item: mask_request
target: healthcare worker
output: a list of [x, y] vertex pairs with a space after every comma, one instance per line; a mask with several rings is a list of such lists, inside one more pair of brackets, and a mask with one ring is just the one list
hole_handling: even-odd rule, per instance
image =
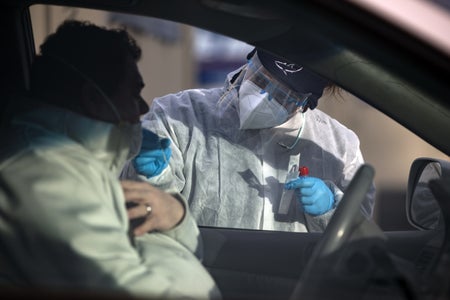
[[[131, 145], [141, 132], [139, 116], [148, 109], [140, 94], [144, 85], [136, 63], [142, 53], [134, 39], [124, 30], [107, 29], [79, 21], [66, 21], [41, 45], [41, 54], [35, 57], [32, 70], [30, 94], [15, 101], [20, 104], [6, 131], [1, 136], [3, 143], [0, 153], [0, 246], [0, 283], [5, 287], [20, 287], [20, 291], [29, 289], [67, 292], [67, 296], [105, 297], [128, 296], [156, 299], [219, 299], [220, 293], [212, 278], [201, 263], [202, 245], [199, 230], [187, 207], [185, 200], [175, 192], [164, 192], [147, 183], [127, 181], [120, 183], [117, 177], [126, 160], [132, 157]], [[136, 224], [132, 238], [129, 237], [129, 220], [152, 219], [143, 225]], [[134, 204], [127, 212], [126, 203]]]
[[[328, 81], [303, 67], [291, 63], [259, 48], [248, 54], [248, 63], [228, 75], [224, 87], [208, 89], [192, 89], [155, 99], [142, 121], [143, 127], [153, 129], [158, 134], [145, 134], [140, 154], [123, 169], [122, 178], [139, 178], [163, 188], [175, 188], [187, 198], [192, 213], [200, 225], [239, 228], [308, 232], [320, 232], [324, 230], [351, 179], [363, 161], [358, 138], [355, 133], [316, 108], [318, 100], [329, 86]], [[374, 187], [360, 207], [364, 215], [371, 218], [374, 198]], [[309, 167], [309, 177], [298, 177], [297, 170], [300, 166]]]

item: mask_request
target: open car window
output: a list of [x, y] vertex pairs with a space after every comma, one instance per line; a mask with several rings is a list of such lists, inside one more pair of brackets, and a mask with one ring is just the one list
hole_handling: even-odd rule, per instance
[[[36, 50], [48, 34], [54, 31], [63, 20], [72, 18], [91, 21], [97, 25], [112, 26], [125, 26], [137, 40], [144, 53], [138, 66], [146, 84], [142, 95], [149, 105], [155, 97], [178, 92], [185, 89], [219, 87], [224, 84], [227, 74], [246, 63], [246, 55], [253, 49], [251, 45], [187, 25], [151, 18], [78, 8], [40, 5], [31, 6], [31, 16]], [[347, 92], [344, 91], [337, 96], [325, 95], [320, 99], [317, 109], [322, 110], [355, 132], [360, 140], [362, 153], [366, 162], [374, 166], [376, 171], [375, 180], [376, 194], [373, 220], [384, 230], [394, 230], [413, 229], [406, 220], [405, 205], [405, 193], [409, 168], [413, 160], [418, 157], [434, 157], [444, 159], [448, 157], [415, 135]], [[210, 226], [215, 224], [204, 224]]]

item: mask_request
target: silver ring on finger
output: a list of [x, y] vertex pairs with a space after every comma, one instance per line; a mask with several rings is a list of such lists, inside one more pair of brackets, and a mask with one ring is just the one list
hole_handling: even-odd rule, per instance
[[146, 213], [146, 217], [147, 217], [151, 214], [152, 210], [152, 208], [149, 204], [145, 204]]

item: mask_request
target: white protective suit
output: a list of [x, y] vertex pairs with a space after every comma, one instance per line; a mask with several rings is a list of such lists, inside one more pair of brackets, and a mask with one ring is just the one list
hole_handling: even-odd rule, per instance
[[[154, 233], [135, 238], [133, 247], [128, 236], [129, 225], [123, 192], [117, 177], [129, 153], [129, 144], [123, 148], [112, 135], [115, 126], [94, 120], [54, 107], [41, 107], [25, 113], [15, 119], [10, 130], [2, 136], [3, 145], [0, 154], [0, 283], [25, 287], [49, 287], [77, 291], [87, 289], [111, 291], [160, 299], [173, 298], [201, 299], [220, 298], [216, 285], [199, 260], [202, 253], [201, 239], [197, 225], [186, 208], [186, 216], [177, 227], [166, 232]], [[178, 197], [186, 206], [185, 201]]]
[[[359, 146], [359, 139], [354, 133], [335, 120], [317, 109], [297, 114], [282, 125], [273, 128], [243, 130], [239, 130], [238, 101], [238, 88], [240, 81], [233, 85], [229, 82], [236, 71], [229, 74], [225, 86], [221, 88], [188, 90], [154, 99], [149, 112], [143, 118], [143, 127], [151, 129], [162, 137], [169, 137], [172, 141], [172, 154], [169, 167], [165, 169], [161, 175], [147, 179], [144, 175], [137, 175], [131, 163], [128, 163], [122, 173], [122, 177], [131, 178], [139, 177], [163, 188], [174, 188], [182, 193], [188, 200], [192, 214], [200, 225], [238, 228], [309, 232], [323, 231], [349, 182], [363, 161]], [[335, 205], [332, 210], [322, 215], [316, 216], [305, 214], [294, 199], [289, 215], [279, 215], [278, 210], [287, 173], [293, 165], [308, 166], [310, 176], [318, 177], [325, 181], [335, 195]], [[360, 209], [367, 217], [371, 217], [374, 198], [374, 187]], [[290, 146], [294, 143], [304, 118], [304, 125], [298, 144], [291, 150], [280, 147], [278, 141]]]

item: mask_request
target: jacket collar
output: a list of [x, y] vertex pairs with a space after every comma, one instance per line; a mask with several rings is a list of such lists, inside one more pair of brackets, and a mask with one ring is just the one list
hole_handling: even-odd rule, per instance
[[16, 123], [25, 123], [29, 126], [36, 126], [57, 134], [62, 135], [79, 144], [88, 151], [96, 158], [107, 166], [111, 171], [118, 172], [124, 164], [128, 156], [130, 149], [131, 138], [129, 132], [125, 132], [128, 125], [121, 125], [113, 124], [89, 118], [65, 109], [45, 104], [36, 106], [32, 109], [24, 113], [13, 122]]

